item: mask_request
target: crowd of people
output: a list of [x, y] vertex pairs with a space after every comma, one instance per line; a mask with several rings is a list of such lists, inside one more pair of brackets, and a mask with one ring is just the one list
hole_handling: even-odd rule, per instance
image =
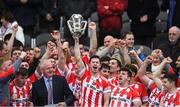
[[[143, 52], [143, 47], [137, 50], [134, 49], [134, 36], [132, 32], [128, 32], [124, 34], [122, 39], [115, 38], [109, 35], [104, 38], [104, 45], [97, 49], [97, 42], [96, 25], [94, 22], [90, 22], [88, 26], [92, 32], [91, 45], [90, 49], [84, 48], [84, 45], [79, 43], [79, 37], [73, 37], [75, 45], [72, 47], [69, 46], [67, 41], [61, 41], [61, 36], [59, 31], [54, 29], [51, 35], [53, 39], [48, 41], [46, 45], [46, 50], [42, 57], [41, 54], [41, 50], [37, 47], [33, 49], [22, 49], [22, 47], [13, 47], [15, 37], [19, 27], [13, 27], [11, 37], [5, 41], [1, 41], [1, 49], [0, 53], [1, 59], [0, 86], [0, 102], [1, 106], [5, 106], [9, 105], [14, 106], [46, 106], [44, 105], [53, 106], [142, 106], [140, 105], [149, 106], [180, 106], [180, 99], [179, 84], [180, 54], [179, 44], [176, 45], [180, 38], [180, 30], [178, 27], [174, 26], [169, 29], [169, 41], [161, 45], [164, 48], [154, 49], [151, 54], [146, 56]], [[168, 50], [164, 46], [166, 45], [173, 48]]]
[[[67, 2], [56, 0], [52, 1], [46, 0], [3, 0], [5, 4], [8, 3], [11, 11], [3, 11], [1, 15], [0, 40], [0, 106], [56, 106], [60, 107], [73, 106], [94, 106], [121, 106], [155, 106], [176, 107], [180, 106], [180, 30], [176, 19], [169, 16], [167, 36], [165, 40], [161, 43], [153, 43], [153, 49], [147, 55], [145, 48], [152, 44], [148, 43], [155, 35], [154, 23], [156, 18], [159, 13], [159, 8], [156, 0], [127, 0], [97, 0], [97, 4], [94, 0], [86, 0], [82, 2], [81, 0], [74, 0]], [[99, 14], [99, 26], [93, 21], [89, 22], [87, 27], [91, 31], [90, 36], [90, 41], [86, 41], [83, 37], [72, 37], [71, 34], [65, 33], [68, 39], [64, 40], [58, 27], [57, 23], [59, 20], [58, 16], [64, 8], [63, 14], [66, 20], [74, 13], [79, 13], [86, 19], [90, 18], [90, 13], [96, 10], [96, 6]], [[30, 34], [34, 39], [34, 27], [36, 23], [35, 19], [36, 7], [40, 6], [37, 9], [42, 19], [42, 23], [43, 27], [47, 28], [52, 38], [46, 44], [44, 53], [39, 47], [31, 48], [26, 46], [24, 34]], [[121, 35], [121, 16], [126, 8], [128, 15], [132, 21], [131, 26], [131, 31], [126, 32]], [[167, 9], [167, 0], [163, 0], [163, 10]], [[88, 49], [85, 45], [85, 42], [91, 43]], [[139, 43], [140, 47], [136, 48], [136, 43]], [[176, 6], [176, 10], [179, 2], [176, 0]], [[97, 32], [98, 27], [100, 27], [100, 33]], [[169, 8], [171, 10], [173, 6], [171, 4]], [[177, 14], [175, 10], [172, 14]], [[63, 7], [60, 6], [62, 2]]]

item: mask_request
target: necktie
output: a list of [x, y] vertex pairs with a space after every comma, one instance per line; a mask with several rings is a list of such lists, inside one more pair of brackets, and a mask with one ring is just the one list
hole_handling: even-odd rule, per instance
[[52, 80], [48, 79], [48, 88], [47, 86], [48, 90], [48, 104], [52, 104], [52, 95], [53, 97], [52, 90], [52, 85], [51, 87]]

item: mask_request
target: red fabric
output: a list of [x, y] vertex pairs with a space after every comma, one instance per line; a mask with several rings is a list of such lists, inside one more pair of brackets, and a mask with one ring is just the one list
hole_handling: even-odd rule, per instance
[[33, 75], [30, 76], [29, 79], [30, 82], [33, 83], [39, 79], [37, 77], [34, 72]]
[[177, 87], [180, 87], [180, 79], [178, 77]]
[[0, 78], [4, 78], [10, 75], [14, 72], [14, 69], [15, 68], [11, 67], [6, 71], [0, 71]]
[[[122, 27], [122, 23], [121, 16], [126, 8], [127, 6], [127, 0], [98, 0], [98, 4], [97, 9], [98, 7], [98, 12], [100, 19], [100, 24], [101, 28], [108, 29], [106, 30], [111, 30], [120, 31], [120, 30]], [[110, 8], [106, 9], [106, 7], [107, 6]]]

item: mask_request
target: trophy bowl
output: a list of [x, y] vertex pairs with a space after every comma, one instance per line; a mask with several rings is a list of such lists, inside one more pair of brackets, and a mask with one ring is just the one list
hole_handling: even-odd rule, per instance
[[80, 38], [85, 32], [86, 27], [87, 25], [87, 21], [84, 20], [82, 16], [83, 15], [77, 14], [73, 14], [67, 22], [68, 26], [69, 29], [71, 33], [73, 38], [76, 37]]

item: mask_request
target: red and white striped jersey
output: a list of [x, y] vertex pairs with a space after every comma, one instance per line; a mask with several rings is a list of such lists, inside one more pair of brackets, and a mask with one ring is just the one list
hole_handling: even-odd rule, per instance
[[75, 96], [77, 100], [78, 98], [78, 101], [80, 97], [81, 85], [81, 81], [77, 79], [76, 75], [75, 75], [74, 71], [71, 71], [69, 75], [69, 78], [67, 78], [67, 81], [71, 90]]
[[14, 82], [12, 81], [10, 84], [9, 89], [10, 87], [10, 99], [11, 97], [10, 104], [12, 106], [21, 106], [19, 107], [26, 106], [30, 106], [29, 104], [30, 96], [31, 91], [30, 93], [30, 91], [32, 87], [32, 84], [29, 82], [28, 81], [26, 82], [25, 83], [23, 87], [20, 87], [16, 86]]
[[111, 93], [110, 102], [110, 107], [129, 107], [133, 106], [133, 102], [136, 101], [140, 101], [139, 95], [138, 94], [133, 88], [129, 87], [125, 88], [121, 88], [120, 86], [115, 86], [117, 87], [114, 87]]
[[180, 91], [178, 90], [177, 89], [176, 93], [170, 94], [172, 93], [166, 93], [161, 99], [161, 103], [159, 104], [165, 107], [176, 107], [174, 106], [179, 107], [180, 107]]
[[146, 86], [145, 88], [144, 84], [137, 82], [133, 84], [132, 83], [131, 87], [138, 92], [139, 95], [142, 102], [142, 103], [146, 103], [148, 100], [148, 96]]
[[118, 77], [112, 77], [114, 78], [110, 78], [109, 77], [108, 82], [111, 87], [112, 88], [113, 88], [118, 85]]
[[96, 78], [92, 76], [87, 76], [82, 82], [82, 87], [81, 102], [81, 106], [90, 107], [101, 107], [103, 106], [104, 94], [109, 93], [110, 91], [109, 85], [107, 80], [106, 80], [101, 76], [100, 76], [97, 78]]
[[151, 81], [149, 87], [150, 91], [151, 91], [150, 95], [148, 99], [149, 106], [159, 106], [160, 102], [161, 99], [164, 94], [164, 92], [163, 92], [159, 89], [157, 87], [155, 83]]

